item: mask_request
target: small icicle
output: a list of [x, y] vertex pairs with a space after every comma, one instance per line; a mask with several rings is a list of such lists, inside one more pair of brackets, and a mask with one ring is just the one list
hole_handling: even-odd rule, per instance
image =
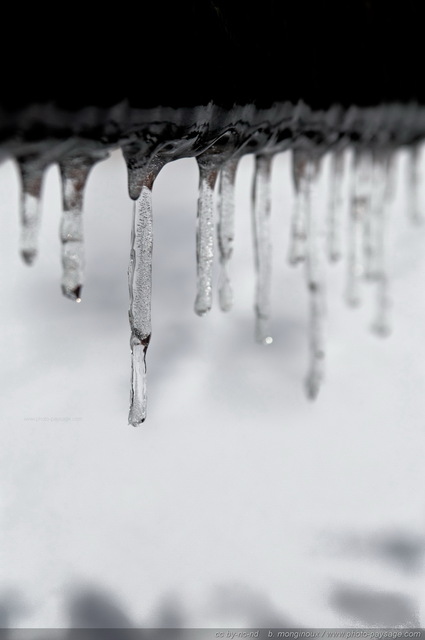
[[233, 303], [233, 293], [228, 272], [228, 264], [231, 258], [233, 250], [234, 232], [234, 222], [235, 204], [234, 195], [236, 174], [239, 158], [234, 158], [226, 162], [220, 171], [219, 188], [219, 200], [218, 213], [219, 217], [217, 226], [218, 244], [221, 268], [221, 272], [219, 278], [219, 303], [222, 311], [229, 311]]
[[147, 408], [146, 355], [151, 335], [151, 308], [152, 274], [153, 225], [152, 210], [152, 188], [156, 174], [147, 173], [139, 198], [134, 203], [134, 207], [131, 246], [130, 263], [128, 272], [130, 301], [129, 314], [131, 333], [130, 345], [131, 349], [132, 372], [131, 378], [130, 409], [128, 423], [136, 427], [145, 421]]
[[371, 169], [370, 204], [363, 221], [363, 243], [364, 275], [366, 279], [375, 281], [379, 279], [381, 268], [381, 260], [383, 236], [383, 222], [384, 212], [387, 196], [387, 174], [388, 166], [386, 157], [384, 158], [382, 151], [374, 150], [372, 158], [373, 162]]
[[314, 186], [319, 174], [321, 157], [317, 155], [309, 157], [305, 165], [304, 170], [308, 192], [308, 205], [306, 209], [306, 277], [309, 293], [309, 348], [310, 360], [309, 369], [306, 379], [306, 391], [308, 398], [314, 400], [318, 395], [324, 376], [324, 360], [325, 356], [324, 337], [324, 323], [325, 307], [324, 303], [325, 287], [323, 268], [322, 232], [318, 220], [318, 210], [314, 206]]
[[390, 335], [391, 331], [390, 319], [391, 299], [389, 293], [389, 281], [387, 273], [384, 272], [377, 283], [376, 302], [376, 316], [371, 328], [375, 334], [382, 337], [386, 337]]
[[389, 292], [388, 240], [388, 216], [389, 212], [388, 201], [388, 183], [391, 178], [391, 153], [385, 149], [374, 154], [374, 191], [375, 201], [373, 205], [375, 221], [375, 242], [373, 258], [373, 269], [372, 274], [377, 286], [376, 297], [376, 316], [372, 326], [373, 332], [383, 337], [389, 336], [390, 330], [389, 314], [391, 303]]
[[344, 163], [344, 149], [339, 149], [333, 153], [331, 157], [330, 176], [330, 199], [328, 213], [327, 246], [328, 256], [330, 261], [335, 262], [341, 258], [341, 248], [342, 240], [341, 236], [342, 224], [342, 211], [344, 202], [342, 189], [343, 185]]
[[62, 281], [62, 291], [65, 296], [76, 302], [81, 302], [81, 294], [84, 278], [84, 256], [83, 213], [84, 190], [90, 170], [97, 160], [90, 157], [76, 156], [62, 160], [59, 164], [62, 186], [63, 209], [60, 228], [60, 236], [62, 244], [62, 264], [63, 268]]
[[295, 265], [305, 260], [306, 254], [306, 241], [307, 235], [306, 224], [306, 220], [309, 214], [308, 209], [310, 205], [309, 199], [310, 195], [310, 187], [306, 170], [308, 159], [308, 155], [305, 150], [297, 149], [292, 150], [292, 172], [295, 191], [295, 198], [291, 229], [289, 256], [289, 263]]
[[218, 173], [218, 163], [208, 156], [204, 157], [200, 156], [196, 158], [199, 169], [199, 192], [197, 212], [196, 254], [197, 264], [197, 293], [194, 307], [195, 311], [199, 316], [203, 316], [211, 309], [212, 301], [212, 278], [214, 247], [214, 219], [213, 198], [215, 185]]
[[365, 231], [365, 220], [367, 220], [366, 225], [368, 225], [370, 200], [370, 175], [371, 171], [370, 160], [370, 155], [368, 151], [355, 149], [353, 161], [352, 190], [350, 205], [348, 249], [348, 267], [346, 297], [347, 303], [354, 307], [360, 305], [360, 289], [361, 279], [364, 274], [364, 270], [363, 249], [365, 240], [364, 235], [369, 233], [367, 226]]
[[419, 169], [421, 154], [421, 148], [419, 143], [410, 146], [408, 150], [407, 164], [408, 176], [408, 215], [412, 223], [417, 224], [423, 223], [424, 218], [419, 200], [419, 188], [420, 180]]
[[38, 253], [38, 240], [41, 216], [41, 205], [40, 200], [43, 180], [44, 168], [37, 163], [25, 159], [18, 162], [22, 186], [20, 204], [21, 233], [20, 240], [20, 252], [25, 264], [32, 265], [36, 258]]
[[269, 332], [269, 324], [271, 289], [271, 273], [272, 255], [270, 222], [271, 206], [271, 185], [272, 155], [256, 155], [255, 160], [252, 195], [252, 221], [256, 278], [255, 301], [255, 338], [257, 342], [267, 345], [273, 342]]

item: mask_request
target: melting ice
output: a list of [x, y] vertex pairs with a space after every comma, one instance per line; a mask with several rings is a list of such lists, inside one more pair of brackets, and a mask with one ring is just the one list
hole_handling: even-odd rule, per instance
[[[217, 304], [224, 313], [231, 310], [235, 295], [231, 284], [230, 267], [234, 242], [235, 216], [244, 214], [235, 207], [235, 187], [238, 164], [243, 154], [254, 154], [251, 202], [252, 241], [255, 282], [253, 291], [254, 335], [258, 344], [272, 344], [270, 331], [272, 268], [272, 239], [280, 254], [286, 254], [291, 265], [301, 264], [309, 296], [309, 360], [305, 382], [306, 395], [312, 399], [316, 398], [323, 380], [325, 355], [326, 262], [344, 261], [346, 273], [346, 302], [353, 307], [361, 303], [363, 285], [368, 281], [376, 287], [376, 303], [372, 329], [381, 336], [389, 333], [390, 288], [389, 209], [394, 189], [397, 148], [408, 148], [409, 217], [415, 224], [422, 221], [419, 198], [419, 170], [420, 148], [417, 131], [400, 130], [397, 108], [378, 107], [372, 117], [370, 111], [333, 109], [328, 113], [311, 111], [307, 105], [286, 103], [267, 110], [256, 109], [252, 104], [226, 111], [212, 104], [178, 116], [175, 110], [126, 113], [129, 120], [118, 139], [99, 135], [99, 143], [52, 141], [53, 154], [48, 144], [31, 147], [24, 153], [10, 152], [16, 159], [21, 180], [21, 228], [20, 251], [25, 262], [32, 265], [37, 255], [41, 213], [41, 196], [44, 172], [49, 164], [57, 163], [60, 171], [63, 203], [60, 230], [63, 272], [62, 289], [65, 296], [79, 302], [84, 281], [84, 242], [83, 225], [84, 191], [91, 170], [95, 163], [107, 157], [112, 149], [120, 147], [127, 165], [129, 194], [134, 202], [131, 229], [130, 263], [128, 268], [131, 374], [129, 424], [139, 426], [147, 416], [146, 358], [152, 330], [151, 318], [153, 230], [152, 190], [156, 177], [166, 163], [184, 157], [195, 157], [199, 171], [199, 196], [193, 211], [196, 216], [196, 282], [194, 312], [204, 317], [215, 302], [213, 277], [215, 260], [219, 267]], [[272, 236], [273, 161], [275, 154], [289, 150], [291, 154], [294, 201], [287, 247]], [[315, 196], [323, 158], [329, 153], [329, 200], [325, 219], [321, 219]], [[345, 196], [345, 178], [349, 184], [349, 196]], [[346, 160], [349, 150], [352, 158], [351, 166]]]

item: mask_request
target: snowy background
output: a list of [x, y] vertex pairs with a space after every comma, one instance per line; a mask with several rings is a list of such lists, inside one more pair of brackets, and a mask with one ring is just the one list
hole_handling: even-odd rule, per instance
[[[11, 160], [0, 165], [1, 320], [0, 351], [0, 627], [293, 626], [319, 627], [425, 625], [425, 575], [422, 563], [425, 546], [425, 338], [425, 225], [416, 229], [408, 222], [404, 181], [405, 153], [400, 153], [396, 198], [391, 209], [394, 245], [392, 335], [384, 340], [370, 333], [375, 302], [373, 285], [365, 283], [363, 306], [352, 311], [344, 302], [345, 263], [328, 266], [326, 381], [316, 402], [306, 400], [303, 384], [308, 360], [307, 344], [308, 302], [302, 267], [287, 266], [289, 227], [293, 201], [289, 153], [276, 156], [273, 169], [273, 345], [264, 348], [253, 342], [253, 265], [250, 219], [250, 186], [254, 159], [245, 156], [238, 172], [236, 242], [231, 271], [235, 292], [234, 310], [223, 315], [216, 306], [202, 319], [192, 312], [195, 294], [195, 226], [198, 171], [194, 159], [177, 161], [164, 168], [154, 187], [153, 335], [148, 355], [148, 419], [140, 429], [127, 426], [130, 377], [127, 271], [132, 204], [128, 197], [124, 162], [119, 151], [92, 170], [86, 191], [85, 222], [87, 269], [81, 305], [61, 297], [58, 229], [61, 204], [57, 167], [48, 169], [44, 186], [40, 257], [32, 269], [23, 264], [18, 253], [18, 174]], [[325, 159], [316, 202], [321, 211], [326, 209], [328, 163]]]

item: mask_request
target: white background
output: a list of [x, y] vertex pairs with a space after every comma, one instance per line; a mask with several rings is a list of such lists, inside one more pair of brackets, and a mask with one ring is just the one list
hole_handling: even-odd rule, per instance
[[[165, 166], [154, 187], [153, 335], [148, 355], [148, 419], [140, 429], [127, 426], [130, 374], [127, 271], [132, 204], [127, 195], [125, 164], [118, 150], [91, 173], [85, 199], [86, 281], [81, 305], [61, 297], [59, 229], [61, 205], [57, 167], [48, 169], [44, 186], [39, 260], [29, 269], [18, 255], [19, 225], [17, 171], [11, 160], [0, 166], [0, 310], [0, 430], [0, 627], [110, 626], [351, 626], [425, 625], [423, 601], [425, 392], [425, 229], [410, 226], [406, 210], [405, 153], [400, 154], [396, 199], [391, 210], [395, 254], [392, 263], [393, 333], [383, 340], [369, 332], [375, 305], [373, 284], [365, 283], [363, 307], [352, 311], [343, 302], [346, 264], [327, 265], [328, 291], [326, 381], [316, 403], [306, 400], [303, 387], [307, 363], [307, 296], [302, 267], [287, 266], [289, 225], [293, 202], [289, 152], [276, 157], [273, 170], [273, 345], [262, 348], [253, 341], [253, 301], [254, 281], [250, 221], [251, 156], [243, 159], [238, 172], [236, 242], [231, 270], [235, 293], [235, 307], [228, 315], [219, 312], [216, 295], [212, 312], [202, 319], [195, 315], [195, 226], [198, 170], [193, 158]], [[324, 214], [328, 198], [326, 157], [317, 193], [317, 210]]]

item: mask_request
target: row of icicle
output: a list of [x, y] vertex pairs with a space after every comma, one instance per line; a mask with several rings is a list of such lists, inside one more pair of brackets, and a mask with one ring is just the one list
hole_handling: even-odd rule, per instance
[[[288, 260], [293, 266], [303, 261], [309, 294], [309, 367], [306, 379], [307, 397], [316, 398], [324, 376], [324, 253], [331, 262], [341, 259], [342, 235], [343, 184], [345, 149], [335, 150], [331, 155], [330, 194], [326, 224], [326, 247], [322, 246], [314, 202], [314, 194], [324, 153], [321, 149], [292, 149], [292, 169], [295, 195]], [[350, 201], [346, 299], [353, 307], [360, 303], [360, 285], [363, 277], [377, 282], [377, 313], [373, 328], [378, 334], [385, 335], [389, 332], [389, 309], [387, 232], [388, 204], [393, 194], [394, 149], [370, 149], [354, 148]], [[229, 264], [233, 252], [235, 208], [235, 183], [240, 155], [221, 153], [204, 153], [196, 158], [199, 169], [199, 193], [197, 210], [196, 259], [197, 282], [194, 309], [201, 317], [211, 309], [213, 289], [212, 282], [215, 236], [217, 232], [220, 267], [218, 294], [220, 309], [230, 311], [234, 300], [229, 274]], [[132, 175], [129, 168], [129, 185], [138, 195], [134, 203], [129, 278], [132, 373], [129, 424], [137, 426], [146, 420], [147, 395], [146, 384], [146, 355], [151, 335], [152, 255], [153, 240], [152, 188], [163, 162], [137, 175], [138, 185], [132, 185]], [[75, 155], [59, 163], [62, 187], [63, 209], [60, 230], [62, 253], [62, 292], [70, 299], [80, 303], [84, 277], [83, 205], [85, 185], [92, 167], [107, 155], [99, 154]], [[252, 191], [252, 224], [255, 272], [255, 340], [264, 345], [273, 341], [269, 331], [272, 251], [270, 218], [271, 208], [271, 181], [273, 154], [255, 155]], [[44, 169], [37, 162], [20, 159], [18, 163], [22, 183], [21, 202], [21, 254], [26, 264], [32, 264], [37, 256], [40, 221], [40, 199]], [[418, 178], [419, 144], [409, 148], [409, 172], [410, 214], [413, 221], [420, 221], [418, 202]], [[218, 180], [218, 200], [214, 200]]]

